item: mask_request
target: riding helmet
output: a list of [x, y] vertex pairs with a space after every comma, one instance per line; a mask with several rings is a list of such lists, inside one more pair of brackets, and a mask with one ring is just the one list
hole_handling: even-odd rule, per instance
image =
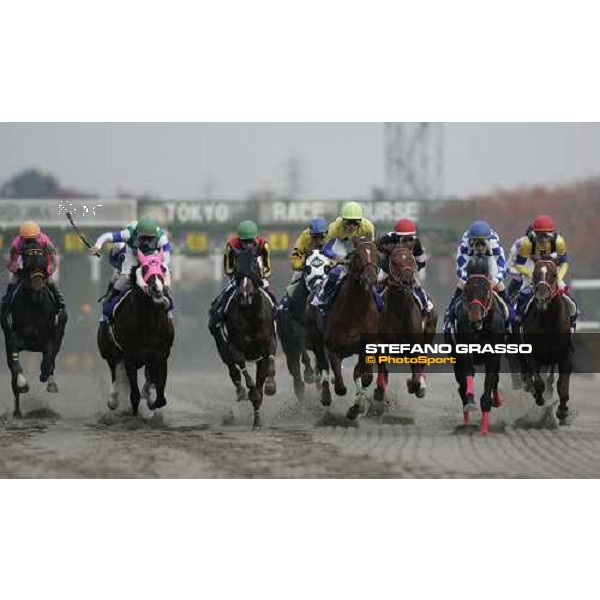
[[399, 234], [408, 236], [412, 235], [416, 235], [416, 227], [415, 223], [411, 220], [407, 218], [402, 218], [397, 220], [394, 227], [394, 231]]
[[154, 236], [157, 234], [158, 226], [157, 222], [153, 218], [145, 216], [138, 221], [137, 226], [138, 234], [141, 236]]
[[556, 227], [553, 219], [549, 216], [544, 214], [539, 214], [536, 218], [533, 223], [533, 231], [536, 233], [550, 233], [555, 231]]
[[491, 239], [492, 235], [491, 227], [484, 221], [475, 221], [470, 227], [468, 231], [468, 238], [476, 238]]
[[24, 239], [33, 239], [39, 236], [41, 231], [39, 225], [34, 221], [25, 221], [21, 226], [19, 230], [19, 236]]
[[360, 204], [356, 202], [351, 201], [344, 204], [341, 210], [341, 215], [342, 219], [349, 220], [359, 220], [363, 218], [363, 210]]
[[255, 239], [258, 235], [258, 228], [255, 222], [250, 220], [244, 220], [239, 224], [238, 229], [238, 237], [242, 240], [250, 240]]
[[310, 235], [321, 235], [327, 233], [328, 225], [326, 221], [323, 217], [317, 217], [312, 219], [310, 226]]

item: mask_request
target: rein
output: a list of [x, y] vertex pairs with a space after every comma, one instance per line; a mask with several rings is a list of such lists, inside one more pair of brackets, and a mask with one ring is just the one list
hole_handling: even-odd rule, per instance
[[[544, 274], [544, 280], [538, 281], [535, 285], [535, 293], [537, 297], [538, 290], [541, 286], [545, 286], [549, 290], [550, 294], [548, 300], [551, 301], [563, 292], [558, 287], [557, 280], [552, 285], [548, 283], [545, 279], [545, 272]], [[541, 264], [543, 269], [545, 264], [554, 264], [553, 261], [540, 260], [537, 264]]]
[[[354, 250], [346, 257], [352, 261], [351, 265], [348, 270], [348, 273], [352, 275], [355, 280], [359, 281], [363, 273], [367, 267], [375, 267], [377, 270], [378, 266], [377, 263], [372, 262], [370, 252], [369, 253], [369, 261], [365, 262], [360, 268], [357, 273], [353, 268], [354, 263], [355, 264], [354, 258], [356, 257], [358, 249], [363, 245], [375, 245], [371, 242], [367, 241], [363, 241], [358, 243]], [[377, 257], [377, 250], [374, 251]]]

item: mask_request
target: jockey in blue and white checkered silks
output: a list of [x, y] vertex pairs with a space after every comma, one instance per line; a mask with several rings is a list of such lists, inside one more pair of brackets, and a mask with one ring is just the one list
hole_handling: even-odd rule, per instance
[[494, 286], [494, 290], [506, 305], [507, 309], [511, 312], [510, 316], [512, 320], [512, 311], [509, 298], [503, 281], [506, 273], [506, 262], [504, 250], [497, 232], [492, 229], [489, 224], [484, 221], [475, 221], [463, 235], [456, 253], [456, 274], [458, 278], [458, 283], [445, 315], [444, 330], [449, 332], [452, 328], [455, 320], [455, 310], [456, 304], [460, 297], [467, 279], [467, 266], [471, 256], [486, 257], [488, 265], [488, 272]]

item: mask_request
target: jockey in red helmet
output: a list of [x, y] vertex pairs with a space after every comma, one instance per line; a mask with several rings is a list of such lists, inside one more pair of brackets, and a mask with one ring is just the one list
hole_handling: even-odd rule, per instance
[[[415, 224], [411, 219], [405, 218], [397, 219], [393, 230], [385, 234], [379, 239], [378, 248], [383, 256], [381, 263], [381, 270], [379, 278], [379, 282], [385, 282], [389, 275], [389, 257], [392, 251], [396, 246], [401, 245], [411, 250], [416, 261], [419, 272], [425, 267], [427, 258], [426, 252], [417, 234], [417, 229]], [[415, 278], [414, 293], [418, 300], [421, 307], [421, 311], [423, 318], [434, 308], [421, 284], [418, 277]]]

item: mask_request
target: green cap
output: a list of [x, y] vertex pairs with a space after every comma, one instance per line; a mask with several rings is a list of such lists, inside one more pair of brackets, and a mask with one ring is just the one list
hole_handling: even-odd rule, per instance
[[158, 226], [157, 222], [153, 218], [145, 216], [138, 221], [137, 225], [138, 235], [147, 236], [154, 236], [157, 234]]
[[250, 220], [245, 220], [240, 223], [238, 227], [238, 235], [241, 240], [246, 240], [255, 239], [258, 235], [258, 229], [257, 224]]

